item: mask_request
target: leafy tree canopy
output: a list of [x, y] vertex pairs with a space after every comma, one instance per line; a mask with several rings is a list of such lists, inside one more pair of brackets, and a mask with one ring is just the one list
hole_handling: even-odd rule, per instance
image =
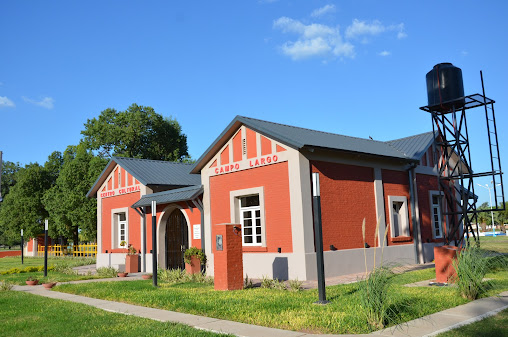
[[104, 157], [110, 157], [114, 155], [127, 157], [159, 160], [176, 161], [186, 160], [188, 156], [187, 140], [178, 122], [174, 119], [165, 117], [155, 112], [153, 108], [132, 104], [126, 111], [119, 111], [109, 108], [101, 112], [100, 117], [87, 120], [85, 124], [85, 129], [80, 133], [84, 136], [83, 140], [91, 149], [96, 150]]
[[[15, 185], [16, 182], [15, 177], [16, 173], [20, 168], [19, 163], [15, 163], [8, 161], [2, 161], [2, 166], [1, 185], [1, 193], [2, 197], [4, 197], [8, 194], [11, 187]], [[1, 208], [1, 203], [0, 206]]]
[[53, 177], [49, 170], [43, 166], [36, 164], [29, 164], [16, 172], [15, 177], [16, 182], [5, 197], [0, 210], [0, 229], [2, 238], [6, 243], [11, 244], [15, 242], [19, 242], [20, 230], [24, 228], [24, 234], [28, 237], [36, 237], [43, 229], [43, 222], [48, 217], [48, 213], [42, 203], [42, 199], [44, 192], [50, 188], [54, 182]]
[[77, 146], [69, 146], [64, 153], [62, 166], [55, 184], [44, 194], [43, 203], [48, 211], [53, 224], [52, 229], [52, 233], [55, 237], [61, 235], [67, 238], [77, 237], [77, 230], [80, 229], [82, 237], [88, 240], [96, 240], [96, 229], [97, 217], [96, 213], [97, 201], [91, 198], [87, 198], [86, 194], [104, 168], [108, 161], [100, 157], [94, 156], [92, 152], [86, 148], [85, 144], [81, 144]]

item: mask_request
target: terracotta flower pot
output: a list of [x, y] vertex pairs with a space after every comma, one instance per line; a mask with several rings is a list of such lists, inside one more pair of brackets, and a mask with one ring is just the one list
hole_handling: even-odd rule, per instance
[[34, 286], [38, 284], [39, 280], [27, 280], [26, 283], [27, 285]]
[[128, 273], [126, 272], [120, 272], [116, 275], [118, 275], [118, 277], [127, 277]]
[[56, 282], [51, 282], [49, 283], [45, 283], [41, 284], [45, 287], [43, 288], [50, 289], [56, 285]]
[[185, 263], [185, 267], [187, 274], [193, 274], [200, 273], [201, 269], [201, 264], [199, 258], [196, 256], [192, 256], [191, 259], [191, 264]]
[[146, 280], [151, 279], [152, 279], [152, 275], [147, 274], [143, 274], [145, 275], [142, 275], [142, 278]]
[[139, 255], [135, 254], [137, 255], [128, 255], [126, 256], [125, 271], [128, 273], [135, 273], [139, 272], [139, 259], [140, 259]]

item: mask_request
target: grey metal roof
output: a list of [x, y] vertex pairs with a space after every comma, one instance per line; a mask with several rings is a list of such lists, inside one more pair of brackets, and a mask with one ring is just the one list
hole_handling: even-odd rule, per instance
[[130, 207], [134, 208], [148, 206], [150, 206], [152, 201], [156, 201], [158, 205], [159, 204], [165, 204], [195, 199], [196, 198], [203, 193], [203, 185], [196, 185], [198, 186], [193, 186], [182, 188], [166, 191], [150, 194], [142, 196], [140, 200], [135, 203]]
[[112, 157], [110, 161], [105, 168], [87, 194], [88, 198], [94, 196], [109, 174], [117, 164], [122, 167], [142, 184], [146, 186], [155, 185], [193, 186], [201, 183], [200, 174], [190, 174], [193, 164], [143, 159], [120, 157]]
[[188, 185], [186, 186], [196, 185], [201, 183], [201, 179], [199, 174], [189, 174], [193, 164], [173, 162], [153, 160], [119, 157], [113, 157], [115, 161], [137, 179], [141, 184], [146, 185]]
[[433, 132], [427, 132], [421, 134], [398, 139], [385, 142], [399, 151], [403, 153], [408, 157], [412, 158], [416, 160], [420, 160], [425, 153], [429, 147], [433, 143], [434, 137]]
[[291, 147], [299, 150], [306, 146], [311, 147], [315, 147], [373, 155], [400, 159], [410, 161], [415, 159], [411, 156], [407, 156], [397, 148], [389, 145], [385, 142], [354, 137], [308, 129], [271, 122], [256, 119], [242, 116], [236, 116], [233, 120], [198, 160], [191, 172], [197, 173], [212, 156], [211, 151], [216, 150], [227, 140], [226, 138], [231, 135], [231, 129], [237, 130], [240, 125], [245, 125], [253, 130]]

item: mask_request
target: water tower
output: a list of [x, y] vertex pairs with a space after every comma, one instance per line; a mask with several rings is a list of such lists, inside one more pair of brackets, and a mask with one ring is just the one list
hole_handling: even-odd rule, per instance
[[[461, 245], [464, 238], [478, 240], [478, 226], [474, 230], [472, 223], [477, 224], [477, 216], [479, 212], [490, 212], [491, 210], [477, 210], [474, 178], [487, 177], [491, 179], [494, 193], [494, 200], [491, 205], [493, 211], [504, 210], [505, 199], [502, 181], [502, 174], [494, 107], [495, 100], [486, 97], [482, 72], [480, 71], [482, 94], [464, 95], [461, 69], [454, 66], [450, 63], [441, 63], [434, 66], [426, 76], [428, 100], [429, 105], [419, 108], [430, 113], [432, 118], [434, 137], [433, 149], [434, 161], [437, 165], [438, 181], [440, 196], [441, 219], [445, 219], [447, 231], [445, 236], [446, 244]], [[468, 133], [467, 116], [473, 114], [485, 114], [486, 128], [490, 154], [490, 170], [482, 172], [475, 172], [472, 165]]]

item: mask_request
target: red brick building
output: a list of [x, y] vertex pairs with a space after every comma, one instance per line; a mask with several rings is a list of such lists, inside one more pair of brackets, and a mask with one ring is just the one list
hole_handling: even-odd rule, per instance
[[[190, 246], [203, 247], [208, 258], [207, 274], [214, 274], [213, 258], [215, 249], [214, 226], [228, 223], [241, 224], [244, 273], [251, 277], [264, 276], [304, 280], [316, 278], [316, 260], [314, 244], [311, 174], [316, 171], [320, 177], [325, 268], [326, 277], [364, 271], [364, 242], [362, 234], [362, 220], [366, 219], [366, 240], [368, 263], [372, 264], [373, 252], [385, 246], [383, 256], [386, 263], [413, 264], [433, 260], [433, 246], [443, 243], [447, 223], [441, 217], [436, 168], [434, 164], [432, 150], [433, 136], [432, 132], [386, 142], [344, 136], [237, 116], [193, 165], [114, 157], [89, 193], [98, 199], [98, 219], [99, 265], [121, 266], [125, 254], [118, 245], [122, 238], [141, 250], [144, 270], [151, 270], [151, 243], [150, 206], [152, 201], [157, 201], [157, 253], [160, 267], [182, 267], [181, 251]], [[374, 240], [377, 219], [380, 219], [380, 235]], [[148, 223], [144, 222], [143, 212], [148, 213]]]

